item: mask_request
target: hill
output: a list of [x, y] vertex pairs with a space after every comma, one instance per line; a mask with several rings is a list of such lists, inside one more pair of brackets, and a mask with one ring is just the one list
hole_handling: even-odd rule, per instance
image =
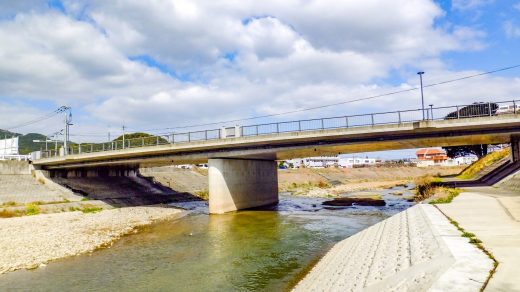
[[[45, 147], [45, 143], [38, 143], [32, 141], [34, 140], [45, 140], [46, 136], [38, 133], [29, 133], [24, 135], [19, 133], [16, 133], [0, 129], [0, 139], [15, 137], [19, 137], [19, 154], [28, 154], [31, 152], [40, 150]], [[137, 132], [138, 133], [130, 133], [125, 135], [125, 144], [132, 147], [141, 146], [144, 141], [144, 145], [156, 145], [158, 139], [159, 139], [159, 143], [164, 144], [169, 142], [162, 137], [158, 137], [150, 134]], [[101, 149], [103, 145], [98, 143], [93, 143], [93, 147]], [[122, 135], [111, 141], [119, 142], [123, 140]], [[49, 143], [49, 149], [54, 149], [54, 143]], [[76, 146], [77, 144], [71, 141], [69, 145]], [[89, 143], [81, 143], [85, 145]], [[143, 140], [137, 138], [144, 138]]]

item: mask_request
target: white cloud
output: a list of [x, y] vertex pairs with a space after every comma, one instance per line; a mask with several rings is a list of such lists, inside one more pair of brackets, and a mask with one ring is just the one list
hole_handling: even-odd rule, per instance
[[[233, 119], [317, 106], [411, 87], [417, 84], [416, 76], [401, 86], [377, 84], [393, 72], [406, 72], [417, 66], [427, 71], [426, 80], [443, 80], [451, 76], [459, 76], [467, 72], [452, 72], [445, 67], [441, 59], [444, 52], [478, 50], [485, 46], [483, 32], [462, 26], [445, 28], [435, 24], [445, 14], [434, 2], [426, 0], [410, 1], [307, 1], [301, 0], [279, 1], [152, 1], [95, 1], [63, 1], [68, 14], [24, 8], [12, 19], [0, 21], [0, 97], [7, 96], [22, 100], [43, 100], [57, 104], [70, 104], [76, 109], [74, 131], [95, 132], [121, 126], [154, 128]], [[471, 84], [472, 90], [458, 86], [427, 90], [428, 100], [436, 105], [458, 102], [469, 102], [477, 95], [496, 93], [506, 97], [518, 89], [518, 80], [500, 80], [487, 77]], [[289, 116], [282, 119], [417, 107], [417, 92], [371, 102], [357, 103]], [[150, 56], [176, 74], [188, 74], [191, 78], [180, 80], [160, 70], [129, 59], [136, 56]], [[499, 87], [509, 81], [507, 90]]]
[[511, 38], [515, 38], [520, 37], [520, 27], [515, 25], [512, 21], [506, 21], [503, 26], [507, 37]]
[[469, 10], [479, 8], [491, 4], [496, 1], [494, 0], [452, 0], [452, 5], [453, 9], [460, 10]]
[[513, 6], [514, 8], [515, 9], [519, 11], [520, 11], [520, 2], [517, 3]]

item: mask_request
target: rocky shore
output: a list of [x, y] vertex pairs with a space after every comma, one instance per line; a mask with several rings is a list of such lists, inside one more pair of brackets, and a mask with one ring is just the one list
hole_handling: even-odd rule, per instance
[[50, 261], [93, 251], [101, 247], [109, 246], [121, 236], [135, 232], [137, 228], [152, 224], [157, 221], [170, 220], [182, 217], [184, 213], [182, 210], [157, 206], [145, 206], [106, 210], [96, 213], [70, 212], [19, 217], [15, 218], [0, 219], [0, 274], [19, 269], [31, 269], [43, 266]]

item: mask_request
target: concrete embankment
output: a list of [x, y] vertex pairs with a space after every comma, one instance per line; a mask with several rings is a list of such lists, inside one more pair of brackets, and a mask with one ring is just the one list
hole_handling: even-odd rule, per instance
[[299, 284], [295, 287], [295, 291], [453, 291], [479, 291], [484, 284], [493, 266], [492, 260], [480, 250], [468, 242], [440, 211], [431, 205], [419, 204], [336, 244]]
[[43, 177], [37, 179], [32, 175], [30, 166], [27, 162], [11, 161], [0, 161], [0, 205], [7, 202], [26, 203], [37, 201], [40, 202], [72, 201], [79, 201], [83, 198], [75, 194], [71, 191], [52, 182]]
[[[468, 232], [474, 233], [478, 239], [482, 241], [483, 246], [490, 252], [498, 262], [497, 268], [486, 289], [488, 291], [520, 291], [520, 284], [518, 277], [520, 262], [520, 196], [518, 192], [509, 190], [487, 187], [485, 188], [471, 188], [454, 199], [451, 204], [447, 204], [439, 205], [442, 211], [456, 221]], [[511, 184], [517, 179], [512, 177]]]
[[151, 224], [157, 221], [174, 219], [183, 216], [184, 212], [175, 208], [154, 207], [149, 206], [145, 207], [135, 207], [107, 210], [96, 213], [85, 214], [81, 212], [71, 212], [20, 217], [14, 218], [0, 219], [0, 274], [18, 269], [39, 267], [53, 260], [85, 253], [110, 244], [121, 236], [134, 232], [136, 228]]

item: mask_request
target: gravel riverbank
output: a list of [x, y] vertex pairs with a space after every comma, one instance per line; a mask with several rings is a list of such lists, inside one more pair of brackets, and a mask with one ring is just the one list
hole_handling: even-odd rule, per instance
[[148, 225], [158, 221], [175, 219], [183, 216], [184, 212], [178, 209], [153, 206], [146, 207], [133, 207], [109, 210], [105, 210], [98, 213], [71, 212], [20, 217], [14, 218], [0, 219], [0, 274], [24, 268], [29, 269], [44, 265], [49, 261], [93, 251], [98, 248], [109, 245], [123, 235], [135, 232], [136, 228]]

